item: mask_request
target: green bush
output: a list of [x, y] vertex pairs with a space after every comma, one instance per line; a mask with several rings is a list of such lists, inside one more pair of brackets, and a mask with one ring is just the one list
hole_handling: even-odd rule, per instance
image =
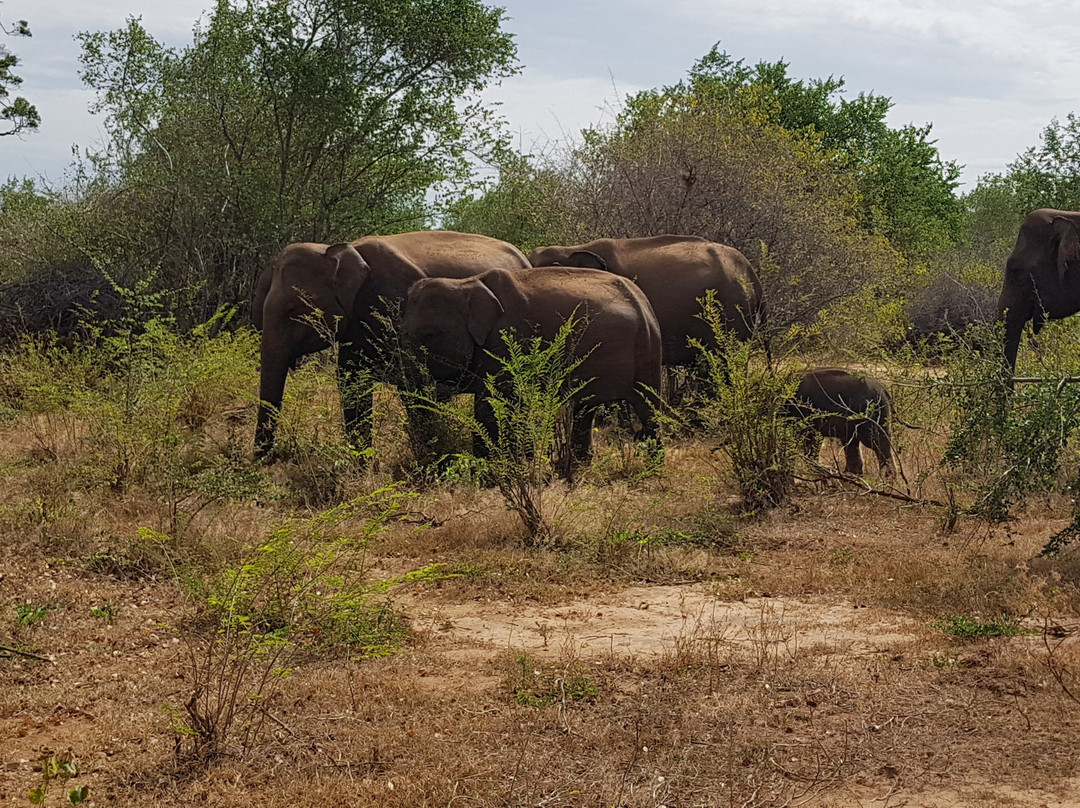
[[[501, 334], [505, 347], [503, 355], [493, 355], [499, 363], [499, 371], [485, 379], [483, 397], [493, 414], [493, 430], [489, 430], [474, 414], [465, 416], [465, 420], [483, 443], [487, 456], [483, 464], [483, 475], [498, 488], [509, 508], [521, 518], [530, 545], [554, 540], [558, 528], [549, 506], [549, 485], [554, 473], [553, 460], [557, 451], [564, 417], [573, 397], [584, 389], [587, 395], [587, 383], [572, 383], [571, 376], [584, 359], [574, 356], [573, 342], [577, 321], [572, 316], [562, 325], [550, 343], [539, 337], [520, 339], [510, 330]], [[428, 400], [427, 407], [462, 418], [461, 412]]]
[[1003, 522], [1026, 495], [1053, 491], [1060, 481], [1060, 461], [1073, 433], [1080, 424], [1080, 388], [1049, 376], [1043, 382], [1010, 384], [1011, 374], [996, 350], [985, 355], [973, 345], [1001, 345], [1000, 328], [973, 328], [971, 333], [949, 357], [946, 375], [937, 381], [941, 394], [955, 403], [954, 420], [942, 463], [962, 473], [962, 484], [974, 497], [966, 511], [990, 522]]
[[707, 369], [708, 393], [692, 404], [704, 421], [707, 434], [730, 461], [730, 472], [747, 509], [753, 511], [775, 507], [786, 502], [794, 483], [794, 468], [798, 450], [793, 421], [785, 412], [785, 405], [791, 398], [798, 384], [793, 373], [774, 371], [767, 362], [760, 338], [740, 341], [724, 329], [722, 313], [711, 292], [704, 304], [704, 316], [716, 335], [717, 347], [714, 351], [700, 345]]
[[441, 567], [427, 568], [392, 580], [370, 580], [367, 559], [370, 543], [395, 517], [407, 495], [388, 487], [351, 500], [309, 518], [289, 521], [277, 528], [239, 564], [209, 578], [191, 621], [185, 679], [191, 686], [180, 706], [171, 707], [178, 754], [189, 755], [205, 764], [226, 754], [245, 755], [261, 742], [272, 702], [294, 665], [317, 654], [339, 651], [366, 658], [392, 654], [409, 634], [404, 618], [395, 610], [387, 592], [392, 586], [414, 580], [444, 577]]

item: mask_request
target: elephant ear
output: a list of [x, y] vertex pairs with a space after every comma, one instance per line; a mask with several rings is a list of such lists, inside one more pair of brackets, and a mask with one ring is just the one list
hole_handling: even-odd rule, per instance
[[608, 271], [608, 266], [602, 257], [593, 252], [585, 250], [578, 250], [570, 254], [567, 259], [567, 265], [582, 268], [589, 268]]
[[1080, 256], [1080, 236], [1074, 223], [1067, 218], [1058, 216], [1052, 219], [1052, 225], [1054, 233], [1058, 240], [1057, 259], [1057, 267], [1059, 282], [1064, 283], [1066, 272], [1070, 265], [1075, 266]]
[[466, 304], [466, 324], [469, 334], [478, 345], [485, 344], [496, 322], [505, 312], [503, 305], [493, 291], [481, 282], [470, 283]]
[[325, 257], [335, 264], [333, 284], [335, 298], [345, 314], [350, 315], [359, 292], [370, 276], [370, 266], [350, 243], [338, 243], [327, 248]]

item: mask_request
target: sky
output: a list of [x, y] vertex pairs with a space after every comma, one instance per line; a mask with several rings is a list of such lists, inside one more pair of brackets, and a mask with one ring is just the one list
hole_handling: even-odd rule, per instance
[[[941, 156], [963, 165], [961, 190], [969, 190], [984, 173], [1001, 173], [1016, 156], [1037, 143], [1048, 123], [1080, 108], [1080, 15], [1063, 14], [1059, 6], [1031, 4], [1025, 0], [988, 0], [947, 3], [936, 0], [650, 0], [488, 0], [506, 9], [506, 29], [514, 34], [522, 71], [486, 92], [485, 99], [498, 103], [520, 147], [538, 152], [550, 141], [573, 139], [583, 127], [611, 120], [628, 94], [675, 83], [715, 44], [746, 63], [784, 59], [793, 78], [844, 78], [847, 96], [870, 92], [891, 98], [890, 125], [931, 123]], [[62, 186], [74, 146], [91, 147], [102, 139], [101, 121], [87, 111], [93, 97], [79, 79], [77, 31], [115, 30], [135, 15], [154, 38], [177, 47], [190, 42], [193, 25], [214, 0], [2, 0], [0, 20], [27, 19], [33, 38], [7, 38], [4, 43], [20, 57], [21, 93], [37, 105], [43, 119], [39, 132], [0, 139], [0, 180], [11, 176], [41, 178], [54, 187]]]

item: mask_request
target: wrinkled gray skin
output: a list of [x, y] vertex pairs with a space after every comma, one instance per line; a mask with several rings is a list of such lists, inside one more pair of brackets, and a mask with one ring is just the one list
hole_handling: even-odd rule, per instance
[[[484, 236], [446, 231], [421, 231], [387, 236], [369, 236], [354, 242], [337, 244], [299, 243], [288, 245], [258, 280], [253, 297], [252, 322], [262, 330], [260, 397], [255, 443], [257, 454], [263, 455], [273, 447], [276, 423], [288, 371], [300, 357], [329, 347], [328, 334], [333, 334], [339, 343], [339, 376], [346, 427], [352, 441], [359, 447], [370, 446], [372, 397], [349, 392], [359, 369], [377, 367], [383, 330], [377, 315], [386, 315], [387, 306], [403, 301], [412, 283], [427, 277], [467, 277], [495, 268], [517, 270], [529, 267], [524, 255], [512, 245]], [[315, 309], [323, 311], [321, 332], [303, 321]]]
[[[574, 463], [591, 460], [591, 435], [596, 407], [615, 401], [628, 401], [643, 424], [638, 439], [657, 438], [657, 427], [653, 409], [653, 391], [659, 389], [661, 373], [660, 330], [647, 299], [635, 285], [606, 272], [551, 267], [515, 272], [493, 270], [465, 279], [428, 279], [417, 282], [409, 291], [402, 320], [406, 338], [425, 349], [433, 377], [454, 384], [464, 392], [485, 393], [484, 378], [501, 370], [497, 358], [507, 355], [501, 332], [512, 328], [519, 340], [539, 336], [550, 341], [571, 314], [579, 324], [574, 336], [574, 357], [586, 357], [571, 377], [573, 381], [589, 381], [574, 399], [571, 442]], [[494, 416], [484, 396], [477, 395], [476, 416], [490, 436], [495, 434]], [[482, 457], [486, 447], [477, 440], [476, 451]]]
[[736, 249], [693, 236], [663, 235], [654, 237], [623, 239], [600, 239], [581, 245], [537, 247], [528, 255], [532, 266], [561, 265], [605, 270], [636, 282], [650, 302], [662, 332], [664, 364], [670, 366], [688, 365], [694, 361], [697, 352], [688, 344], [691, 338], [710, 348], [715, 348], [715, 338], [708, 324], [701, 319], [701, 300], [711, 288], [723, 310], [726, 326], [741, 339], [747, 339], [765, 316], [761, 285], [748, 260]]
[[838, 438], [845, 446], [845, 472], [862, 476], [863, 466], [860, 445], [865, 445], [875, 453], [883, 474], [890, 476], [894, 473], [890, 424], [892, 404], [890, 395], [882, 382], [872, 377], [855, 375], [843, 369], [831, 368], [816, 368], [803, 371], [793, 400], [788, 406], [788, 414], [805, 422], [807, 453], [816, 460], [822, 437]]
[[1062, 319], [1080, 311], [1080, 212], [1038, 209], [1028, 214], [1021, 226], [1015, 246], [1006, 263], [998, 309], [998, 317], [1005, 320], [1005, 359], [1014, 370], [1020, 341], [1025, 324], [1031, 320], [1033, 334], [1037, 334], [1048, 319]]

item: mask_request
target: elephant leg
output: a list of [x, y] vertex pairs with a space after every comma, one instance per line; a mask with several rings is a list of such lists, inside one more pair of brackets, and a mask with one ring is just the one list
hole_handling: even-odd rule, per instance
[[347, 438], [356, 449], [363, 451], [372, 449], [373, 413], [373, 392], [370, 374], [366, 369], [362, 357], [357, 351], [341, 346], [339, 353], [339, 360], [337, 377], [339, 388]]
[[255, 453], [258, 458], [266, 457], [274, 447], [277, 425], [288, 371], [295, 358], [291, 355], [285, 355], [264, 345], [262, 351], [260, 371], [260, 399], [257, 416], [257, 423], [255, 437]]
[[861, 442], [857, 432], [852, 434], [846, 442], [844, 447], [845, 455], [845, 472], [852, 475], [861, 476], [863, 473], [863, 463], [861, 453]]
[[497, 444], [500, 439], [495, 411], [488, 397], [483, 393], [476, 393], [474, 400], [474, 418], [480, 430], [473, 434], [473, 455], [478, 458], [487, 459], [490, 455], [490, 450], [492, 446]]
[[874, 422], [869, 423], [868, 435], [869, 439], [866, 444], [876, 455], [882, 475], [890, 478], [895, 475], [895, 469], [893, 461], [893, 454], [891, 437], [888, 425]]
[[648, 447], [651, 461], [662, 461], [664, 454], [656, 412], [660, 403], [654, 391], [644, 395], [636, 396], [630, 400], [630, 405], [641, 422], [641, 427], [635, 436], [635, 441]]
[[592, 462], [593, 446], [593, 433], [596, 411], [595, 407], [584, 405], [576, 405], [573, 410], [571, 418], [571, 425], [570, 448], [573, 465], [586, 465]]

